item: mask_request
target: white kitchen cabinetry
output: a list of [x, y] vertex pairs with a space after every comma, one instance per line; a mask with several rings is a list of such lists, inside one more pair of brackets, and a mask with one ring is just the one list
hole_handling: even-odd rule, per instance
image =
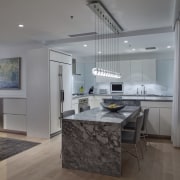
[[142, 82], [142, 64], [143, 64], [141, 60], [132, 60], [131, 63], [131, 81], [134, 82], [139, 83], [137, 82]]
[[129, 60], [122, 60], [124, 61], [120, 61], [120, 72], [122, 76], [121, 79], [122, 82], [130, 82], [131, 80], [131, 65]]
[[72, 109], [75, 110], [75, 114], [79, 113], [79, 103], [78, 105], [79, 98], [75, 98], [77, 99], [73, 99], [72, 102]]
[[172, 114], [172, 109], [170, 108], [160, 108], [160, 135], [169, 135], [170, 137], [171, 133], [171, 126], [172, 120], [171, 122]]
[[[58, 54], [56, 56], [54, 55], [52, 61], [50, 58], [50, 62], [50, 107], [50, 120], [51, 134], [55, 133], [61, 130], [60, 115], [60, 89], [62, 89], [64, 90], [64, 94], [63, 111], [66, 111], [71, 109], [71, 95], [72, 91], [71, 84], [72, 75], [70, 72], [72, 71], [72, 67], [69, 65], [59, 62], [62, 58], [64, 59], [67, 57], [62, 57], [61, 58], [62, 54], [54, 52], [54, 53]], [[56, 61], [53, 60], [55, 58]]]
[[60, 99], [60, 78], [58, 78], [58, 74], [60, 77], [59, 68], [61, 65], [63, 73], [62, 75], [63, 77], [64, 101], [64, 111], [72, 109], [72, 64], [72, 56], [65, 53], [50, 49], [46, 48], [42, 48], [40, 49], [36, 49], [29, 51], [28, 56], [27, 67], [27, 99], [28, 97], [27, 106], [27, 134], [28, 136], [44, 138], [49, 138], [53, 135], [60, 132], [60, 122], [59, 118], [60, 114], [60, 105], [59, 107]]
[[155, 83], [156, 81], [156, 60], [154, 59], [150, 59], [152, 60], [143, 60], [142, 63], [143, 61], [142, 68], [142, 81], [145, 83]]
[[116, 79], [98, 76], [96, 78], [96, 82], [113, 82], [111, 81], [118, 82], [125, 82], [144, 83], [155, 83], [156, 81], [156, 59], [150, 59], [146, 60], [126, 60], [114, 61], [113, 64], [109, 62], [101, 62], [103, 63], [96, 62], [97, 66], [102, 68], [107, 69], [121, 73], [122, 76], [121, 79]]
[[150, 134], [154, 134], [158, 135], [159, 133], [159, 108], [149, 107], [149, 116], [147, 124], [147, 133]]
[[141, 101], [141, 104], [142, 108], [149, 108], [149, 116], [147, 124], [147, 133], [149, 134], [158, 135], [171, 136], [171, 132], [172, 112], [172, 103], [170, 102], [157, 102], [145, 101]]
[[94, 98], [94, 96], [88, 96], [89, 105], [91, 109], [95, 107]]
[[27, 131], [26, 126], [26, 114], [27, 110], [26, 103], [26, 99], [16, 99], [10, 98], [8, 99], [3, 99], [3, 129], [9, 130], [20, 131], [26, 132]]

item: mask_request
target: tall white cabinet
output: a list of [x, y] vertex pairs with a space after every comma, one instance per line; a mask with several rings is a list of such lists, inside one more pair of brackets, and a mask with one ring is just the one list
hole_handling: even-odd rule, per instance
[[[63, 111], [69, 110], [71, 109], [71, 105], [72, 97], [71, 98], [72, 90], [72, 81], [71, 83], [72, 77], [72, 71], [71, 60], [69, 56], [55, 51], [50, 51], [50, 134], [56, 133], [57, 132], [61, 130], [60, 111], [60, 100], [61, 102], [60, 95], [60, 89], [64, 89], [64, 94]], [[62, 75], [62, 79], [61, 77], [60, 75]]]
[[53, 134], [61, 130], [60, 121], [59, 119], [60, 115], [60, 105], [59, 107], [60, 99], [60, 92], [59, 85], [60, 87], [59, 72], [59, 68], [61, 65], [63, 72], [63, 88], [65, 93], [64, 110], [68, 110], [72, 108], [71, 105], [72, 95], [71, 91], [72, 69], [72, 56], [58, 51], [52, 50], [47, 49], [49, 48], [42, 48], [40, 49], [35, 49], [29, 52], [29, 59], [27, 63], [27, 124], [27, 134], [28, 136], [44, 138], [49, 138]]

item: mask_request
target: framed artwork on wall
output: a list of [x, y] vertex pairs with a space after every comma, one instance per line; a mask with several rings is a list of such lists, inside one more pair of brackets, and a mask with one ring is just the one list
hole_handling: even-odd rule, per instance
[[14, 57], [16, 58], [12, 58], [0, 59], [0, 89], [6, 90], [21, 89], [21, 58], [19, 57]]

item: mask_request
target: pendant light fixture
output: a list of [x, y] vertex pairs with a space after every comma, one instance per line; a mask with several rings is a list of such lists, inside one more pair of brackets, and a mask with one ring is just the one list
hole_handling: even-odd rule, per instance
[[117, 50], [119, 46], [119, 42], [116, 38], [112, 37], [112, 35], [117, 34], [124, 30], [123, 29], [117, 22], [105, 7], [100, 1], [93, 1], [88, 4], [90, 8], [95, 14], [95, 33], [96, 31], [95, 38], [95, 61], [96, 67], [92, 69], [92, 74], [96, 76], [101, 76], [111, 78], [121, 78], [121, 74], [114, 69], [116, 69], [115, 60], [115, 55], [113, 54], [117, 53]]

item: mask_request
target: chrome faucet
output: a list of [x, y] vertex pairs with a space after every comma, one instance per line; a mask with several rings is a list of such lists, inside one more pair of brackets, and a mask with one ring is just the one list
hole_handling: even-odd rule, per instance
[[137, 89], [137, 96], [139, 94], [138, 87]]
[[146, 92], [145, 85], [142, 84], [141, 86], [143, 87], [143, 93], [145, 96]]

